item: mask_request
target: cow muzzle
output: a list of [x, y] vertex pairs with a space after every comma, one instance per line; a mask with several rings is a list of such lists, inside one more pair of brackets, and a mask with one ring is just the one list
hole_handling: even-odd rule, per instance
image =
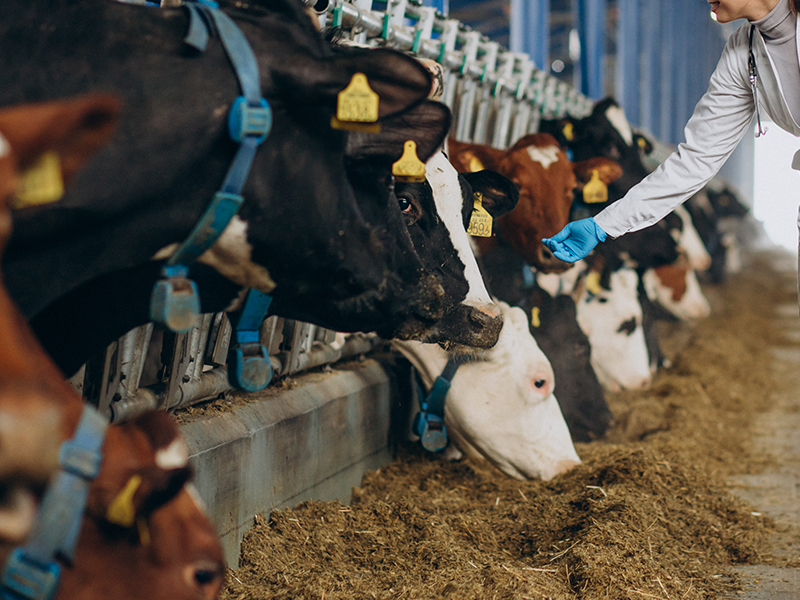
[[560, 273], [565, 271], [570, 268], [573, 264], [561, 260], [555, 257], [551, 251], [545, 245], [540, 243], [535, 255], [535, 259], [533, 262], [533, 266], [543, 273]]
[[498, 306], [488, 304], [482, 304], [470, 305], [461, 303], [449, 311], [426, 338], [426, 342], [441, 344], [448, 351], [458, 354], [468, 354], [477, 349], [489, 349], [496, 345], [503, 326], [503, 317]]

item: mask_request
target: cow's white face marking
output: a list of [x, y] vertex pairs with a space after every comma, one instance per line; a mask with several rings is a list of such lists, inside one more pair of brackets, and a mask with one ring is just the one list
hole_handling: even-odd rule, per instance
[[684, 320], [703, 318], [709, 316], [711, 312], [710, 304], [704, 295], [697, 279], [696, 272], [692, 269], [686, 269], [684, 275], [685, 292], [676, 300], [673, 288], [663, 282], [654, 269], [649, 269], [644, 273], [643, 280], [648, 297], [662, 306], [679, 319]]
[[609, 391], [617, 391], [621, 389], [639, 389], [649, 386], [651, 377], [647, 347], [642, 326], [642, 310], [638, 298], [638, 275], [631, 269], [623, 268], [611, 274], [609, 290], [602, 289], [598, 294], [591, 294], [584, 288], [579, 289], [576, 301], [578, 323], [589, 339], [592, 348], [591, 363], [602, 386]]
[[697, 271], [704, 271], [710, 267], [712, 260], [693, 223], [690, 214], [683, 206], [679, 206], [673, 212], [681, 218], [683, 226], [677, 243], [679, 248], [685, 252], [689, 260], [690, 266]]
[[[247, 239], [248, 224], [239, 217], [234, 216], [213, 247], [200, 256], [198, 261], [210, 266], [226, 278], [244, 287], [256, 289], [263, 293], [270, 293], [276, 286], [267, 269], [261, 265], [251, 262], [252, 248]], [[153, 256], [154, 261], [168, 258], [179, 248], [177, 243], [164, 247]]]
[[188, 463], [189, 456], [187, 444], [180, 438], [176, 438], [165, 448], [158, 450], [155, 454], [155, 462], [161, 469], [170, 470], [185, 467]]
[[469, 237], [464, 227], [462, 213], [463, 201], [462, 190], [456, 170], [442, 152], [438, 152], [426, 163], [426, 177], [431, 188], [435, 206], [440, 218], [446, 227], [452, 243], [457, 252], [459, 258], [464, 265], [464, 274], [469, 286], [464, 303], [473, 306], [480, 304], [493, 304], [482, 278], [476, 260], [471, 249]]
[[633, 134], [632, 129], [621, 107], [615, 106], [610, 106], [605, 113], [606, 118], [621, 136], [628, 146], [633, 146]]
[[526, 151], [531, 160], [535, 162], [539, 162], [545, 169], [549, 168], [551, 164], [558, 161], [558, 156], [559, 148], [556, 146], [549, 146], [545, 147], [529, 146]]
[[0, 159], [10, 154], [11, 149], [9, 144], [6, 138], [0, 132]]
[[[462, 365], [450, 388], [445, 406], [445, 419], [452, 441], [465, 453], [475, 458], [488, 460], [509, 476], [520, 479], [535, 478], [548, 479], [580, 463], [555, 396], [553, 372], [549, 362], [530, 334], [527, 317], [521, 309], [499, 303], [505, 322], [497, 344], [481, 356], [482, 360]], [[435, 345], [410, 341], [393, 343], [417, 368], [428, 389], [442, 370], [447, 360], [447, 353]]]

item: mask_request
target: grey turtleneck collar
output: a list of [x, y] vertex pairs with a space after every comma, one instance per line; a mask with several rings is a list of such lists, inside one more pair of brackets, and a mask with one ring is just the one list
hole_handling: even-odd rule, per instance
[[796, 33], [797, 17], [791, 12], [790, 5], [791, 0], [780, 0], [768, 15], [759, 20], [751, 22], [761, 33], [766, 45], [767, 50], [775, 65], [786, 102], [796, 123], [800, 124], [800, 64], [798, 60]]
[[784, 43], [795, 37], [796, 33], [796, 21], [790, 9], [790, 0], [780, 0], [768, 15], [759, 20], [752, 22], [759, 30], [767, 43], [778, 44]]

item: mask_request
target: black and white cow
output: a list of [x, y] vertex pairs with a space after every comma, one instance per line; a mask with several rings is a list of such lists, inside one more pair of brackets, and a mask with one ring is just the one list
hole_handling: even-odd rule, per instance
[[443, 153], [439, 152], [426, 163], [426, 181], [418, 183], [397, 183], [396, 193], [414, 245], [424, 263], [432, 269], [443, 283], [448, 299], [447, 314], [423, 340], [431, 342], [442, 342], [451, 351], [469, 351], [469, 347], [487, 348], [494, 345], [502, 327], [502, 316], [486, 289], [466, 232], [473, 212], [475, 193], [481, 193], [483, 206], [495, 219], [516, 207], [520, 192], [510, 180], [496, 172], [485, 170], [474, 173], [458, 174]]
[[[79, 93], [91, 88], [117, 92], [127, 107], [114, 140], [91, 162], [60, 202], [18, 211], [5, 265], [9, 289], [27, 316], [34, 316], [58, 298], [95, 278], [143, 265], [155, 257], [163, 257], [188, 234], [220, 185], [236, 149], [226, 132], [228, 106], [240, 91], [225, 54], [216, 40], [201, 55], [182, 44], [189, 20], [184, 9], [156, 10], [98, 0], [66, 2], [8, 0], [0, 5], [0, 36], [9, 42], [0, 55], [0, 68], [6, 80], [18, 83], [0, 87], [0, 105]], [[338, 94], [357, 71], [365, 74], [380, 97], [380, 116], [384, 121], [413, 109], [444, 115], [445, 107], [424, 101], [431, 77], [412, 59], [390, 50], [354, 51], [335, 55], [327, 49], [298, 1], [278, 0], [233, 13], [255, 52], [261, 72], [263, 93], [272, 106], [274, 126], [258, 153], [243, 192], [246, 202], [217, 245], [202, 260], [235, 284], [274, 293], [275, 305], [293, 316], [339, 330], [376, 330], [387, 336], [420, 336], [444, 314], [444, 291], [434, 275], [426, 271], [414, 250], [389, 182], [392, 158], [372, 155], [368, 146], [329, 126]], [[437, 148], [449, 127], [449, 118], [425, 134], [431, 153]]]
[[493, 296], [523, 309], [528, 318], [530, 332], [551, 363], [558, 387], [557, 399], [572, 438], [575, 442], [586, 442], [602, 437], [613, 422], [613, 416], [605, 399], [605, 395], [591, 364], [592, 349], [589, 340], [578, 324], [575, 303], [563, 285], [559, 275], [535, 274], [509, 246], [501, 246], [481, 255], [480, 263], [484, 276]]

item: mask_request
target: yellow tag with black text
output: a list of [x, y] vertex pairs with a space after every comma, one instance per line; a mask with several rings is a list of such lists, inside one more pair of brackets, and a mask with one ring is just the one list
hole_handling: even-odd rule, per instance
[[531, 313], [531, 325], [535, 328], [541, 327], [540, 312], [540, 307], [533, 307]]
[[331, 119], [331, 126], [337, 129], [345, 129], [361, 131], [380, 131], [377, 123], [379, 116], [379, 95], [370, 88], [366, 75], [362, 73], [355, 73], [347, 87], [337, 95], [337, 109], [336, 116]]
[[574, 141], [574, 126], [572, 122], [567, 122], [562, 129], [562, 133], [565, 139], [570, 142]]
[[404, 150], [401, 158], [392, 165], [392, 173], [395, 177], [397, 181], [408, 182], [423, 182], [426, 178], [426, 171], [425, 164], [418, 157], [416, 151], [416, 142], [409, 140], [404, 143]]
[[470, 159], [469, 164], [469, 168], [470, 172], [478, 172], [486, 169], [483, 164], [478, 157], [473, 155]]
[[493, 219], [491, 215], [482, 205], [483, 195], [479, 192], [474, 192], [474, 205], [473, 210], [467, 231], [468, 234], [479, 237], [491, 237], [492, 233], [492, 225]]
[[583, 187], [583, 199], [585, 203], [602, 203], [608, 201], [608, 189], [605, 183], [600, 178], [598, 170], [592, 170], [591, 180]]
[[41, 155], [31, 167], [21, 174], [15, 197], [12, 203], [12, 208], [22, 208], [50, 203], [60, 200], [64, 194], [64, 185], [59, 154], [52, 152], [48, 152]]

